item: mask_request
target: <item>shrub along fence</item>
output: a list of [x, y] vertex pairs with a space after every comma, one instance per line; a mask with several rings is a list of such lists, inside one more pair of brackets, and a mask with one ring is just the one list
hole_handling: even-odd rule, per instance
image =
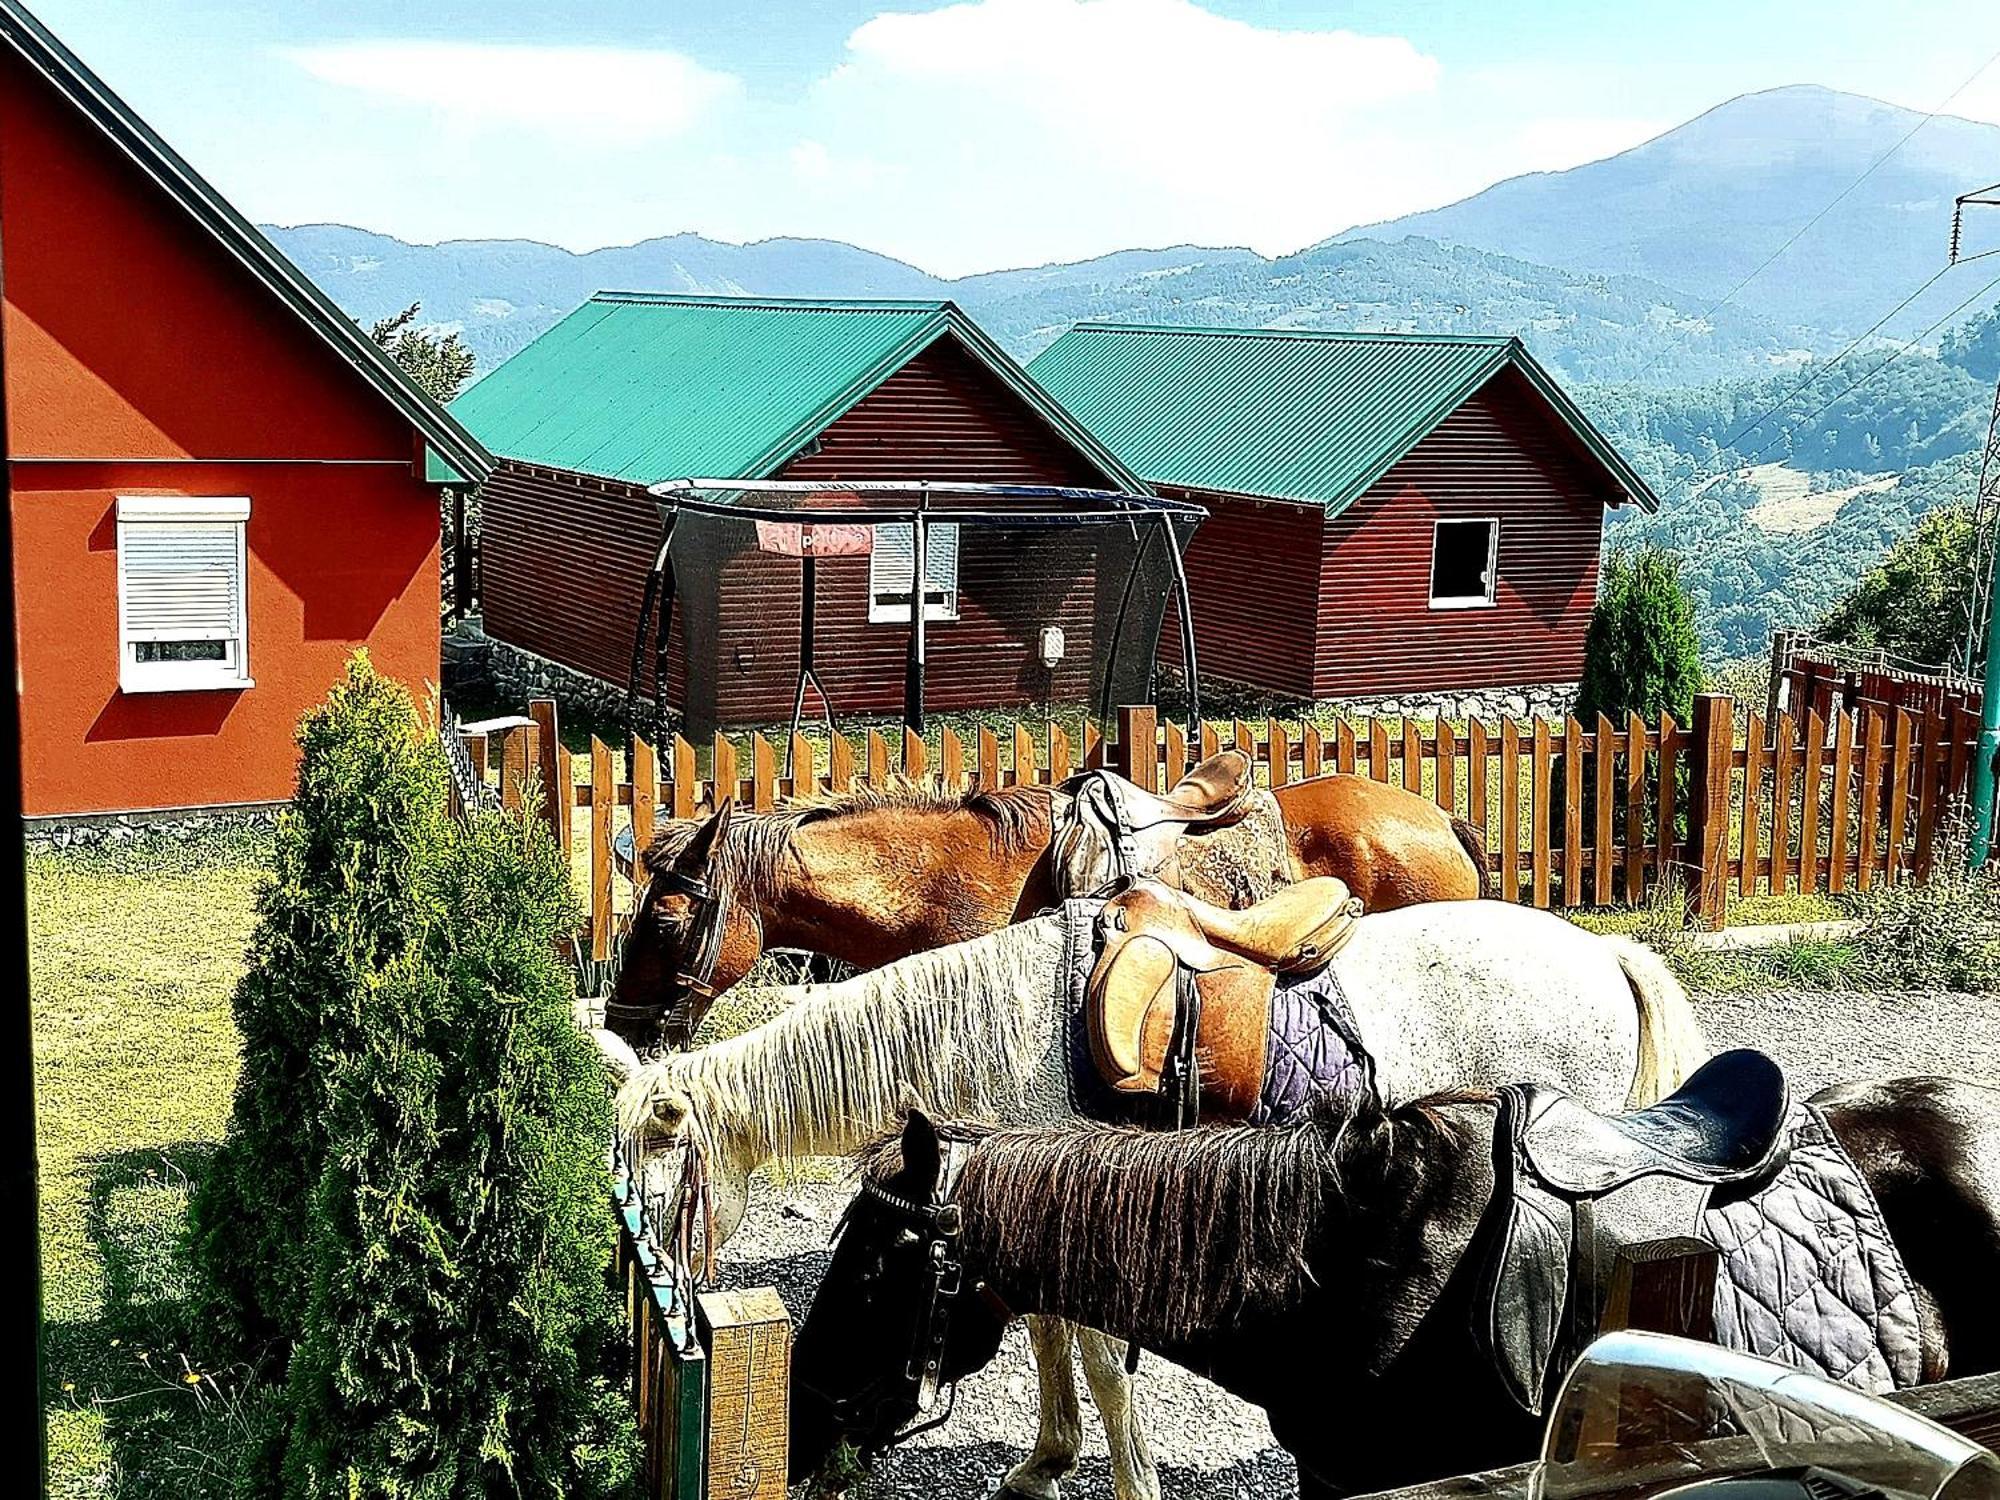
[[1224, 745], [1243, 749], [1273, 786], [1336, 771], [1396, 784], [1433, 800], [1476, 831], [1496, 897], [1550, 909], [1645, 905], [1664, 882], [1679, 879], [1696, 921], [1723, 926], [1733, 896], [1866, 890], [1881, 882], [1926, 877], [1965, 801], [1978, 722], [1965, 708], [1915, 713], [1866, 699], [1845, 712], [1743, 713], [1729, 696], [1700, 695], [1688, 725], [1673, 718], [1488, 724], [1364, 719], [1327, 729], [1278, 721], [1205, 726], [1197, 741], [1147, 707], [1120, 709], [1112, 734], [1088, 724], [1074, 741], [1058, 726], [979, 731], [970, 743], [946, 727], [934, 747], [906, 729], [897, 742], [874, 730], [859, 744], [835, 733], [821, 747], [798, 737], [785, 756], [767, 736], [717, 737], [700, 749], [678, 736], [662, 750], [638, 740], [625, 755], [596, 740], [585, 757], [563, 748], [553, 701], [533, 701], [525, 725], [461, 738], [474, 774], [519, 807], [532, 780], [556, 790], [541, 807], [585, 882], [589, 915], [578, 958], [607, 961], [632, 898], [613, 845], [624, 828], [643, 849], [660, 819], [699, 816], [726, 794], [752, 810], [901, 775], [960, 790], [1058, 782], [1076, 770], [1107, 766], [1157, 790]]

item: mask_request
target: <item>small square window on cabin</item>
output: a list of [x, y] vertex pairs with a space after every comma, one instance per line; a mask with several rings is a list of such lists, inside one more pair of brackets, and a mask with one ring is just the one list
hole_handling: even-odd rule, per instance
[[1435, 522], [1431, 573], [1430, 606], [1437, 609], [1490, 607], [1495, 598], [1498, 521], [1494, 519], [1442, 520]]
[[[874, 623], [908, 623], [910, 616], [914, 548], [911, 523], [879, 523], [875, 526], [870, 562], [869, 620]], [[949, 522], [926, 525], [925, 617], [926, 621], [955, 621], [959, 616], [958, 562], [959, 556], [959, 524]]]
[[247, 499], [171, 496], [120, 496], [116, 516], [121, 691], [132, 693], [243, 689], [252, 686], [247, 663]]

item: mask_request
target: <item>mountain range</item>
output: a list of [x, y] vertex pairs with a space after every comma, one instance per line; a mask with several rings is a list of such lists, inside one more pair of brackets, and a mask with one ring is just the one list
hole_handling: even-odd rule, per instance
[[[783, 238], [736, 246], [687, 232], [579, 254], [530, 240], [466, 240], [424, 246], [340, 224], [268, 228], [272, 238], [354, 316], [369, 321], [421, 301], [426, 323], [457, 329], [489, 370], [597, 290], [609, 288], [737, 295], [955, 298], [1019, 356], [1031, 356], [1078, 319], [1517, 333], [1568, 379], [1672, 384], [1771, 374], [1844, 343], [1942, 264], [1954, 196], [2000, 177], [2000, 128], [1944, 117], [1929, 120], [1878, 101], [1806, 86], [1736, 98], [1628, 152], [1569, 170], [1511, 179], [1445, 208], [1351, 231], [1287, 257], [1268, 258], [1240, 248], [1189, 246], [1123, 251], [1079, 262], [942, 280], [895, 258], [837, 241]], [[1957, 299], [1975, 267], [1954, 273], [1888, 331], [1911, 332]], [[1738, 286], [1837, 192], [1859, 182], [1765, 270]]]

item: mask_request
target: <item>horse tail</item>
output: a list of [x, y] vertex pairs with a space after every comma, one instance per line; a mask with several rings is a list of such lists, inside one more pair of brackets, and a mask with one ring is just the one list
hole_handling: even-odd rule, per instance
[[1639, 1029], [1638, 1057], [1627, 1106], [1634, 1108], [1649, 1106], [1674, 1091], [1709, 1055], [1709, 1047], [1683, 986], [1656, 951], [1636, 941], [1618, 936], [1607, 936], [1637, 1004]]
[[1451, 817], [1451, 825], [1454, 833], [1471, 862], [1475, 872], [1476, 896], [1483, 899], [1492, 895], [1492, 882], [1487, 863], [1484, 835], [1465, 819]]

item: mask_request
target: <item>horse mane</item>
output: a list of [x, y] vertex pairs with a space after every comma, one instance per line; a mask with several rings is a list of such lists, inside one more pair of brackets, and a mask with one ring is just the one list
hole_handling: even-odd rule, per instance
[[731, 1135], [769, 1157], [846, 1153], [896, 1120], [910, 1103], [945, 1114], [991, 1117], [1020, 1104], [1024, 1086], [1046, 1046], [1042, 1022], [1060, 959], [1059, 937], [1051, 923], [1029, 921], [968, 942], [917, 954], [833, 985], [791, 986], [747, 995], [749, 1006], [782, 1006], [772, 1019], [734, 1038], [644, 1065], [618, 1092], [619, 1127], [629, 1135], [641, 1127], [660, 1093], [682, 1092], [711, 1136]]
[[[1385, 1179], [1392, 1170], [1462, 1144], [1467, 1127], [1448, 1112], [1451, 1105], [1490, 1101], [1492, 1096], [1454, 1091], [1388, 1110], [1370, 1101], [1319, 1101], [1302, 1117], [1278, 1127], [1214, 1127], [1175, 1132], [1109, 1127], [1065, 1130], [995, 1129], [955, 1122], [941, 1128], [949, 1136], [978, 1143], [959, 1176], [955, 1198], [964, 1209], [967, 1250], [996, 1283], [1033, 1286], [1046, 1304], [1157, 1347], [1292, 1304], [1315, 1280], [1308, 1257], [1347, 1210], [1346, 1187]], [[902, 1167], [899, 1138], [890, 1137], [863, 1150], [862, 1171], [879, 1182]]]
[[[769, 812], [736, 811], [714, 859], [715, 874], [746, 895], [777, 891], [796, 830], [803, 826], [884, 811], [937, 815], [966, 811], [988, 822], [997, 853], [1016, 854], [1047, 843], [1051, 836], [1051, 800], [1048, 787], [1027, 785], [959, 792], [946, 791], [909, 777], [893, 776], [882, 782], [863, 782], [844, 791], [821, 793], [791, 800], [785, 807]], [[657, 874], [674, 864], [700, 827], [700, 820], [677, 820], [662, 825], [643, 857], [649, 873]]]

